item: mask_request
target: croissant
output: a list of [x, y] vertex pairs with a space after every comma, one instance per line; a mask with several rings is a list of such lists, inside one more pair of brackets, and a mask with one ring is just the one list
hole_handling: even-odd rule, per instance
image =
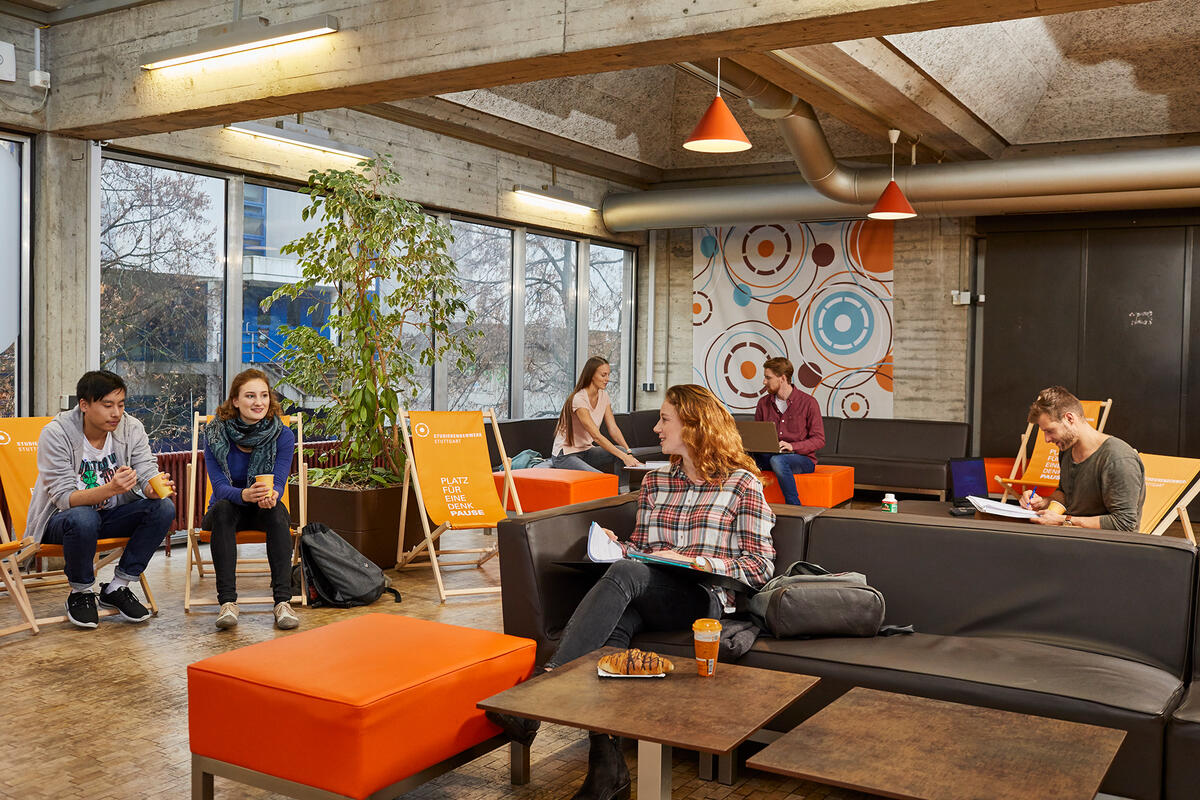
[[599, 662], [600, 669], [611, 674], [636, 675], [654, 675], [674, 672], [674, 666], [672, 662], [656, 653], [644, 651], [637, 649], [630, 649], [606, 655], [601, 658]]

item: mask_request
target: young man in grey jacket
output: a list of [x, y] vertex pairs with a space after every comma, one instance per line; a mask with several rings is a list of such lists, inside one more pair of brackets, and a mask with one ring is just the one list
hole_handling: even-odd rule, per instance
[[176, 518], [172, 499], [159, 499], [148, 483], [159, 472], [142, 423], [124, 413], [126, 386], [119, 376], [107, 370], [84, 373], [77, 385], [78, 407], [57, 415], [40, 433], [38, 449], [38, 473], [28, 517], [27, 531], [39, 542], [63, 545], [66, 576], [72, 589], [66, 603], [68, 620], [82, 628], [97, 628], [98, 618], [94, 565], [98, 539], [129, 537], [111, 582], [100, 584], [99, 605], [114, 609], [126, 621], [141, 622], [149, 618], [150, 612], [134, 595], [127, 584], [137, 581]]

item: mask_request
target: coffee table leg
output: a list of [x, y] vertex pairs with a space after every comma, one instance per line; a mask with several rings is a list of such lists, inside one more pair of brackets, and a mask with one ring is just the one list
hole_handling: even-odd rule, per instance
[[668, 800], [671, 796], [672, 759], [672, 750], [671, 746], [650, 742], [638, 741], [638, 763], [637, 792], [639, 800]]

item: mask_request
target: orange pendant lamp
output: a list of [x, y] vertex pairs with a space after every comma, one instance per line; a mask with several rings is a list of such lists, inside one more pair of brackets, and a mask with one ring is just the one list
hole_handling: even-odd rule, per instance
[[720, 58], [717, 62], [717, 95], [682, 147], [693, 151], [709, 153], [728, 153], [748, 150], [752, 145], [720, 95]]
[[899, 130], [891, 129], [889, 133], [889, 140], [891, 144], [891, 179], [887, 185], [874, 206], [867, 216], [872, 219], [881, 220], [893, 220], [908, 219], [917, 216], [915, 211], [904, 195], [894, 179], [895, 147], [899, 137]]

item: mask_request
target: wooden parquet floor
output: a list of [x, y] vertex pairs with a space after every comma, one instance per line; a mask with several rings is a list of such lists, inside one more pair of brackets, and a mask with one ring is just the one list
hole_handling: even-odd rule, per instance
[[[0, 673], [4, 674], [0, 714], [0, 798], [7, 800], [184, 800], [190, 796], [190, 758], [187, 727], [186, 665], [204, 657], [293, 632], [275, 631], [269, 607], [243, 607], [239, 627], [229, 632], [214, 629], [215, 609], [182, 613], [185, 564], [182, 548], [169, 557], [157, 554], [147, 571], [161, 614], [140, 626], [103, 618], [98, 629], [88, 631], [65, 624], [51, 626], [35, 637], [27, 632], [0, 639]], [[507, 750], [494, 751], [405, 795], [419, 800], [514, 798], [528, 800], [569, 799], [582, 783], [587, 763], [587, 735], [569, 727], [544, 725], [531, 750], [532, 781], [524, 788], [508, 784]], [[364, 613], [393, 613], [490, 630], [502, 631], [500, 596], [458, 597], [440, 605], [429, 567], [390, 574], [404, 598], [400, 605], [385, 598], [367, 609], [297, 609], [302, 631]], [[699, 780], [695, 754], [675, 752], [673, 797], [716, 800], [750, 798], [777, 800], [864, 798], [862, 794], [745, 770], [733, 787]], [[481, 570], [462, 568], [446, 570], [448, 586], [498, 585], [498, 565], [494, 559]], [[280, 796], [216, 778], [216, 797], [222, 800], [273, 800]], [[31, 593], [37, 615], [61, 614], [66, 594], [62, 586]], [[0, 594], [0, 627], [19, 621], [13, 604]], [[266, 586], [265, 578], [242, 576], [238, 586], [245, 594]], [[482, 533], [454, 533], [464, 545], [484, 540]], [[636, 770], [635, 747], [626, 750], [631, 770]], [[213, 592], [211, 576], [204, 581], [204, 593]]]

